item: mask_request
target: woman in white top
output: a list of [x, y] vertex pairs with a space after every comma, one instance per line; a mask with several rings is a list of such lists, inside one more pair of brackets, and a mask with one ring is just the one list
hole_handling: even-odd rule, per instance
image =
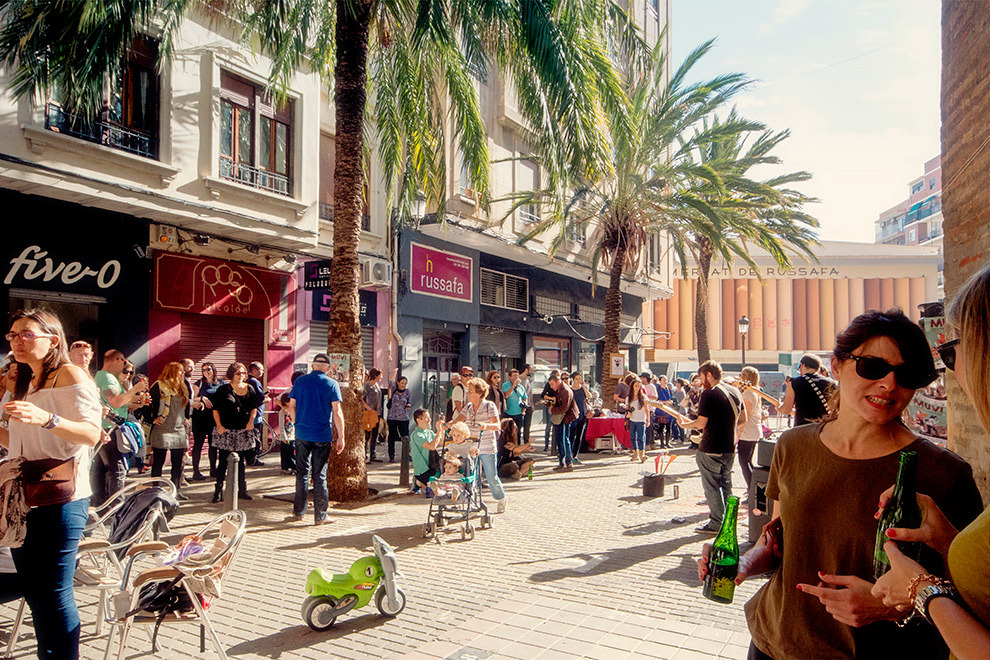
[[737, 450], [739, 463], [749, 491], [752, 475], [752, 456], [760, 436], [760, 426], [762, 419], [760, 398], [755, 390], [759, 385], [759, 373], [756, 368], [748, 366], [741, 371], [740, 380], [750, 386], [743, 390], [742, 395], [747, 414], [745, 424], [737, 428]]
[[650, 415], [643, 383], [639, 379], [635, 379], [631, 384], [626, 404], [627, 410], [626, 416], [629, 421], [629, 428], [630, 438], [633, 454], [631, 461], [645, 462], [646, 458], [645, 443], [646, 425]]
[[454, 422], [462, 421], [467, 423], [472, 435], [479, 437], [479, 466], [476, 487], [480, 488], [482, 469], [492, 495], [497, 502], [497, 513], [504, 512], [506, 505], [506, 496], [498, 475], [497, 462], [497, 435], [500, 430], [499, 412], [495, 403], [487, 398], [489, 384], [481, 378], [471, 378], [461, 382], [465, 385], [466, 402], [460, 413], [455, 415]]
[[12, 400], [3, 405], [3, 422], [0, 427], [0, 444], [9, 448], [11, 458], [22, 457], [26, 460], [47, 459], [75, 459], [76, 477], [73, 498], [69, 503], [33, 507], [27, 517], [26, 537], [22, 546], [12, 550], [24, 595], [33, 615], [39, 658], [78, 659], [80, 624], [74, 597], [73, 578], [78, 544], [87, 520], [91, 448], [99, 442], [101, 433], [101, 408], [95, 383], [83, 370], [69, 362], [64, 332], [58, 319], [48, 312], [34, 310], [15, 314], [7, 337], [18, 364], [18, 378], [8, 386]]

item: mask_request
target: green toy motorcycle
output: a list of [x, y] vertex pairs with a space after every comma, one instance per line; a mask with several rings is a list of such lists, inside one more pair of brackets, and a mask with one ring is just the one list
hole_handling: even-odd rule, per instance
[[396, 578], [400, 577], [394, 552], [390, 545], [375, 534], [373, 541], [375, 556], [362, 557], [354, 562], [347, 573], [328, 576], [322, 568], [313, 569], [308, 576], [306, 583], [307, 597], [302, 604], [302, 617], [314, 631], [325, 631], [331, 628], [339, 616], [353, 609], [363, 607], [369, 603], [374, 595], [377, 608], [383, 616], [394, 617], [402, 612], [406, 604], [406, 595], [396, 584]]

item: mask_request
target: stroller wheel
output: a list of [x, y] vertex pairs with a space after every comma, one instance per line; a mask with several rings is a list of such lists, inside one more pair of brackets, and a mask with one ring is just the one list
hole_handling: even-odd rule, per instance
[[442, 514], [436, 513], [434, 520], [434, 527], [438, 529], [444, 527], [444, 519]]
[[429, 522], [423, 525], [423, 538], [431, 538], [436, 535], [434, 524]]
[[462, 529], [462, 540], [473, 540], [475, 535], [475, 531], [473, 526], [469, 523], [466, 523]]
[[480, 523], [480, 527], [483, 529], [492, 527], [492, 516], [485, 514], [481, 519]]

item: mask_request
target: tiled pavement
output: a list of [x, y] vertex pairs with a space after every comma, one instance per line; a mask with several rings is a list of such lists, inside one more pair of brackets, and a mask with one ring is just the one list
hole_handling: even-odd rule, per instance
[[[717, 605], [701, 597], [694, 561], [705, 538], [692, 530], [706, 517], [693, 452], [676, 448], [677, 459], [669, 467], [665, 497], [650, 500], [641, 496], [641, 471], [653, 463], [633, 464], [624, 456], [584, 454], [585, 464], [566, 474], [552, 473], [553, 460], [540, 460], [533, 480], [508, 483], [509, 506], [490, 529], [478, 531], [474, 541], [462, 541], [456, 528], [440, 532], [439, 541], [422, 537], [428, 502], [421, 497], [401, 493], [358, 507], [334, 510], [337, 523], [326, 526], [284, 522], [292, 505], [258, 495], [290, 492], [293, 480], [268, 467], [249, 470], [249, 484], [256, 499], [242, 503], [250, 521], [242, 552], [225, 585], [225, 597], [212, 606], [209, 613], [231, 658], [406, 658], [410, 660], [445, 658], [744, 658], [749, 640], [741, 607], [762, 581], [743, 584], [733, 605]], [[329, 633], [313, 633], [299, 616], [306, 574], [317, 565], [343, 573], [355, 559], [369, 553], [374, 532], [395, 546], [408, 606], [394, 619], [381, 618], [373, 604], [343, 616]], [[208, 485], [194, 484], [171, 528], [176, 536], [192, 532], [217, 513]], [[162, 628], [159, 658], [199, 657], [196, 627]], [[82, 594], [83, 658], [102, 658], [106, 637], [93, 637], [94, 604]], [[383, 491], [398, 483], [397, 465], [374, 465], [368, 480]], [[150, 638], [136, 632], [129, 645], [128, 658], [150, 657]], [[13, 657], [33, 657], [33, 636], [28, 625]], [[0, 607], [0, 639], [5, 640], [15, 610], [11, 605]], [[745, 518], [740, 518], [740, 538], [747, 536]], [[679, 485], [680, 499], [672, 499], [672, 485]], [[215, 656], [209, 643], [204, 657]], [[737, 469], [734, 484], [743, 484]]]

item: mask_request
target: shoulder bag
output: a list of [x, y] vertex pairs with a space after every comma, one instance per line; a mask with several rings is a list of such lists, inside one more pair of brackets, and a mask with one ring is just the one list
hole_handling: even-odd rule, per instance
[[831, 411], [827, 399], [814, 380], [810, 378], [806, 373], [803, 377], [815, 392], [822, 404], [826, 412], [826, 415], [831, 415]]
[[34, 460], [25, 460], [21, 467], [24, 485], [25, 502], [31, 507], [65, 504], [72, 501], [75, 493], [78, 464], [75, 457], [67, 459], [50, 458]]

